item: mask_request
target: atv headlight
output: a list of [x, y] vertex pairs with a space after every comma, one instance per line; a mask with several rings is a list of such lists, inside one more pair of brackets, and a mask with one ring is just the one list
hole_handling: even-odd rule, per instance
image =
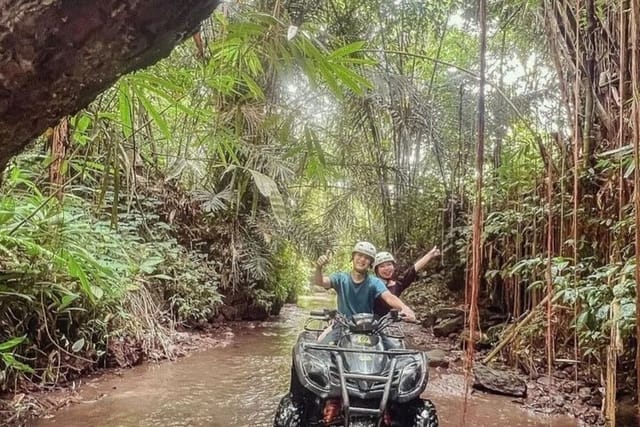
[[399, 397], [403, 397], [414, 392], [420, 388], [422, 380], [422, 364], [414, 362], [407, 365], [403, 368], [399, 377], [398, 390]]
[[330, 370], [328, 365], [320, 359], [308, 353], [303, 353], [302, 364], [307, 378], [317, 387], [323, 390], [328, 391], [330, 384]]

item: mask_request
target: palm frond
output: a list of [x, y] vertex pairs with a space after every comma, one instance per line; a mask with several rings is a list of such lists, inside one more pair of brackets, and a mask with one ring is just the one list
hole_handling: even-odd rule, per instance
[[213, 192], [202, 190], [195, 190], [193, 194], [195, 199], [200, 203], [204, 211], [211, 214], [217, 214], [227, 209], [234, 197], [234, 191], [229, 185], [219, 192]]

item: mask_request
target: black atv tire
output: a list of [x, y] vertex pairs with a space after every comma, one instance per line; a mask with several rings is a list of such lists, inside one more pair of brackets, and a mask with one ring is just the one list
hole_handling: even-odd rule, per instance
[[429, 400], [425, 400], [415, 406], [415, 411], [411, 425], [411, 427], [439, 427], [437, 412], [434, 404]]
[[304, 425], [302, 418], [303, 412], [299, 405], [296, 405], [291, 398], [291, 394], [287, 393], [280, 401], [276, 412], [273, 427], [303, 427]]

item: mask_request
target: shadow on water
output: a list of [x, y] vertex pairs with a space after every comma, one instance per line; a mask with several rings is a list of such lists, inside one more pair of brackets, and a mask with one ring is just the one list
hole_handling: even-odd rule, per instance
[[[178, 361], [138, 367], [124, 372], [122, 376], [103, 377], [85, 386], [80, 394], [84, 402], [57, 412], [54, 417], [36, 421], [35, 426], [124, 426], [239, 426], [271, 426], [274, 412], [279, 399], [288, 387], [291, 348], [309, 310], [334, 305], [330, 295], [319, 295], [300, 299], [299, 306], [285, 306], [279, 319], [267, 322], [250, 323], [237, 329], [230, 345], [194, 353]], [[578, 425], [574, 420], [566, 418], [549, 418], [530, 414], [506, 398], [484, 394], [471, 396], [464, 425], [481, 426], [546, 426], [565, 427]], [[463, 380], [460, 375], [431, 372], [432, 380], [426, 393], [437, 405], [442, 426], [462, 426], [463, 399], [461, 395]]]

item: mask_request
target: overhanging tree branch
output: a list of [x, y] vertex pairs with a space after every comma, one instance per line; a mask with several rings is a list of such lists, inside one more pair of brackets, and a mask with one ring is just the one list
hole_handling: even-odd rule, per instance
[[32, 0], [0, 0], [0, 170], [4, 169], [10, 158], [21, 151], [34, 138], [65, 115], [73, 114], [84, 107], [122, 75], [152, 64], [169, 54], [175, 45], [196, 31], [201, 21], [209, 16], [220, 0], [132, 0], [125, 2], [117, 0], [55, 0], [44, 2]]

